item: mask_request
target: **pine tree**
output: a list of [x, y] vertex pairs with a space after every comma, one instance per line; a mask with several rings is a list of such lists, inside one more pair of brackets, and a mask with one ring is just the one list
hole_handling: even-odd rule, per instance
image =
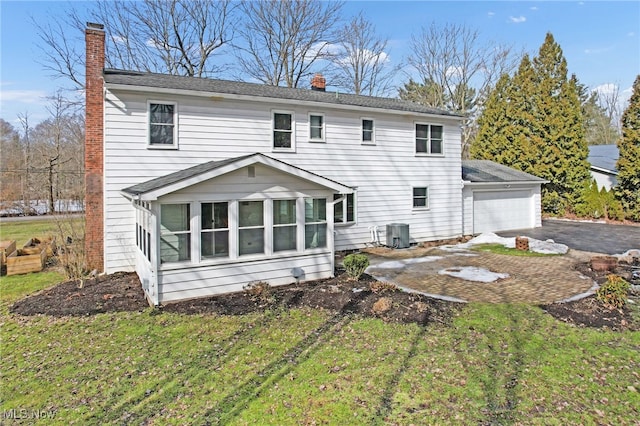
[[493, 92], [480, 119], [481, 128], [472, 151], [474, 158], [487, 158], [549, 180], [543, 187], [543, 207], [545, 211], [559, 214], [582, 199], [585, 188], [585, 181], [589, 180], [588, 151], [586, 143], [577, 80], [573, 77], [567, 80], [567, 65], [560, 47], [549, 32], [535, 59], [531, 60], [525, 55], [514, 78], [501, 80], [502, 85]]
[[616, 186], [616, 195], [622, 205], [626, 217], [632, 220], [640, 221], [640, 75], [638, 75], [633, 85], [633, 92], [628, 105], [622, 116], [622, 138], [618, 141], [619, 155], [619, 159], [617, 163], [618, 175], [618, 182]]

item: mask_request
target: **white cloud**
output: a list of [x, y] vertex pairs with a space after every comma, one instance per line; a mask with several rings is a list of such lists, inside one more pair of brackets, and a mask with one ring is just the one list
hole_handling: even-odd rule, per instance
[[599, 54], [607, 52], [613, 49], [613, 46], [607, 46], [605, 47], [601, 47], [589, 49], [589, 48], [584, 50], [584, 53], [587, 54]]
[[512, 23], [522, 23], [526, 21], [526, 17], [522, 16], [517, 17], [511, 16], [509, 17], [509, 21]]
[[530, 10], [535, 11], [539, 10], [538, 9], [538, 7], [534, 6], [530, 7]]
[[627, 33], [627, 36], [632, 37], [636, 35], [636, 33], [632, 31], [631, 31]]
[[492, 18], [495, 14], [495, 12], [491, 11], [490, 10], [487, 14], [489, 18]]
[[18, 102], [26, 104], [41, 104], [44, 102], [47, 95], [46, 92], [39, 90], [5, 90], [4, 88], [0, 90], [0, 98], [3, 103], [8, 102]]

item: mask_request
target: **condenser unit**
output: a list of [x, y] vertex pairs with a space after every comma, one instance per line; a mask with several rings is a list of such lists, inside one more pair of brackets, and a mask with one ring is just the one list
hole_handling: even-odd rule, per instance
[[408, 248], [410, 245], [409, 228], [409, 224], [396, 223], [386, 224], [386, 245], [390, 247], [397, 248]]

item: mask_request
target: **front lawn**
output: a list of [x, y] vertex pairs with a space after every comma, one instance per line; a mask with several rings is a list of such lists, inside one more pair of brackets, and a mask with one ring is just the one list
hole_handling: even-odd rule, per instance
[[0, 317], [2, 346], [0, 399], [3, 422], [10, 424], [13, 418], [24, 416], [29, 424], [39, 414], [43, 424], [442, 424], [634, 424], [640, 416], [640, 332], [626, 330], [621, 332], [574, 327], [558, 321], [535, 306], [470, 304], [459, 312], [452, 322], [427, 325], [386, 323], [382, 320], [312, 309], [280, 309], [243, 315], [179, 314], [148, 309], [138, 312], [119, 312], [80, 317], [23, 316], [8, 313], [7, 306], [24, 295], [52, 284], [52, 278], [18, 288], [13, 280], [2, 279]]

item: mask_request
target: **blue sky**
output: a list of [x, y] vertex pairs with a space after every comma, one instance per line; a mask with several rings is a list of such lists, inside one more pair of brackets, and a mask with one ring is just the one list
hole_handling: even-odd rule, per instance
[[[479, 31], [483, 40], [510, 44], [535, 56], [547, 32], [551, 32], [562, 48], [571, 73], [575, 73], [580, 81], [591, 88], [604, 87], [609, 84], [617, 85], [622, 95], [628, 98], [633, 81], [640, 72], [640, 1], [582, 1], [560, 2], [553, 1], [473, 2], [451, 1], [446, 2], [426, 1], [352, 1], [345, 2], [344, 15], [347, 19], [362, 10], [367, 18], [374, 23], [379, 34], [390, 39], [388, 56], [392, 62], [401, 60], [408, 54], [410, 37], [432, 22], [464, 24]], [[69, 7], [70, 2], [44, 1], [0, 1], [0, 117], [16, 125], [18, 113], [28, 113], [33, 124], [47, 118], [45, 97], [51, 95], [65, 82], [51, 77], [37, 61], [42, 54], [37, 47], [38, 37], [30, 17], [40, 22], [64, 17], [64, 10]], [[72, 6], [79, 8], [88, 6], [89, 2], [75, 1]]]

